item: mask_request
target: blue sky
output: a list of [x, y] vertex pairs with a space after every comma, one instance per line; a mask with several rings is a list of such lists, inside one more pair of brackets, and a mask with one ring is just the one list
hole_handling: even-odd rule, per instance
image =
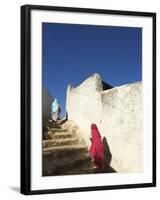
[[113, 86], [117, 86], [142, 80], [142, 28], [119, 27], [88, 25], [65, 24], [51, 23], [42, 23], [42, 60], [43, 84], [50, 94], [58, 99], [62, 107], [63, 114], [65, 110], [66, 92], [67, 87], [70, 83], [74, 86], [78, 85], [91, 75], [94, 73], [99, 73], [104, 81]]

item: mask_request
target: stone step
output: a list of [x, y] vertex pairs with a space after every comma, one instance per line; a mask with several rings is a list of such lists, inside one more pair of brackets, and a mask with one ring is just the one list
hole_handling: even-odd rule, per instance
[[68, 131], [62, 130], [57, 131], [51, 130], [47, 131], [49, 132], [43, 132], [43, 140], [46, 140], [59, 139], [71, 138], [75, 137], [75, 132]]
[[76, 145], [73, 145], [59, 146], [48, 148], [44, 148], [43, 151], [43, 157], [48, 157], [50, 158], [67, 156], [76, 155], [80, 155], [84, 153], [88, 153], [88, 147], [80, 144]]
[[64, 158], [59, 157], [58, 159], [54, 159], [44, 158], [43, 156], [43, 176], [56, 175], [61, 174], [65, 174], [67, 171], [75, 168], [79, 168], [79, 166], [88, 163], [90, 163], [90, 158], [88, 154], [78, 155], [80, 154], [68, 157], [62, 157]]
[[67, 132], [69, 130], [67, 129], [63, 129], [52, 128], [49, 130], [55, 133], [56, 132]]
[[48, 127], [52, 128], [57, 129], [62, 129], [62, 126], [57, 124], [52, 124]]
[[59, 173], [55, 175], [75, 175], [82, 174], [80, 175], [85, 174], [90, 174], [99, 173], [101, 172], [102, 174], [102, 170], [97, 167], [93, 168], [91, 165], [91, 163], [88, 164], [84, 163], [86, 164], [82, 164], [82, 166], [71, 168], [73, 169], [69, 169], [64, 172], [63, 171], [59, 171]]
[[71, 133], [65, 132], [57, 132], [59, 133], [55, 133], [53, 136], [53, 139], [64, 139], [71, 138], [75, 137], [75, 135]]
[[63, 127], [59, 128], [53, 127], [50, 128], [49, 126], [48, 129], [49, 127], [51, 131], [56, 132], [76, 132], [77, 128], [69, 128]]
[[62, 125], [60, 124], [52, 124], [50, 119], [49, 121], [44, 123], [44, 126], [52, 128], [57, 128], [58, 129], [62, 127]]
[[75, 167], [71, 169], [69, 169], [64, 172], [63, 171], [59, 172], [60, 173], [56, 175], [70, 175], [87, 174], [102, 173], [113, 173], [117, 172], [110, 166], [108, 165], [104, 165], [106, 166], [102, 169], [92, 165], [91, 162], [87, 162], [89, 163], [85, 163], [79, 166], [80, 167]]
[[75, 138], [60, 139], [46, 140], [43, 141], [43, 146], [42, 144], [43, 148], [48, 148], [56, 146], [61, 146], [70, 145], [74, 145], [78, 144], [79, 140], [79, 139], [75, 137]]
[[52, 140], [54, 135], [54, 133], [50, 131], [46, 132], [43, 132], [43, 140]]

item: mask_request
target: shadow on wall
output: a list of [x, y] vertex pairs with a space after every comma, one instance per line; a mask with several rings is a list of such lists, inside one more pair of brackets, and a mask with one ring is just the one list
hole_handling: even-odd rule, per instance
[[112, 159], [112, 155], [107, 141], [106, 137], [103, 137], [103, 141], [104, 151], [104, 156], [105, 168], [106, 168], [108, 172], [116, 172], [116, 170], [111, 167], [110, 164]]

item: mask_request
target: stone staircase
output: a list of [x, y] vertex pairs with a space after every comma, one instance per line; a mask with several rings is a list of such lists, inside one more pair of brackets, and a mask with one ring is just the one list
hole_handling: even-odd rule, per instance
[[[83, 140], [79, 135], [77, 132], [78, 128], [72, 121], [65, 121], [67, 122], [60, 121], [55, 125], [53, 125], [48, 121], [43, 128], [43, 140], [42, 144], [43, 154], [43, 176], [62, 175], [80, 174], [99, 173], [103, 171], [99, 169], [91, 164], [91, 160], [89, 154], [88, 148], [85, 144]], [[108, 167], [105, 171], [106, 172], [112, 172]]]

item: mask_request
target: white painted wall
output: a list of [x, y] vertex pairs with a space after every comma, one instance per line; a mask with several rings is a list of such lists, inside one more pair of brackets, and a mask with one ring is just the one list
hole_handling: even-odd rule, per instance
[[92, 123], [96, 123], [101, 133], [102, 137], [106, 137], [113, 157], [111, 165], [114, 169], [120, 172], [138, 172], [142, 171], [142, 164], [143, 160], [142, 155], [142, 147], [143, 149], [142, 138], [142, 83], [138, 82], [104, 91], [102, 91], [102, 84], [100, 76], [98, 74], [94, 74], [94, 75], [90, 77], [79, 86], [75, 88], [69, 85], [67, 92], [67, 103], [68, 119], [72, 120], [83, 130], [82, 135], [88, 145], [90, 145], [89, 134], [90, 136], [90, 127]]

